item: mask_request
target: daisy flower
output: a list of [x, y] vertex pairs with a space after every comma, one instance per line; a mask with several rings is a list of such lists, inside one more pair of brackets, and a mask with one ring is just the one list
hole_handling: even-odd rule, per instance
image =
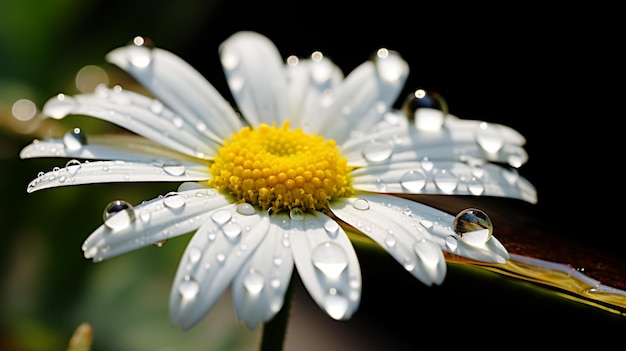
[[389, 253], [407, 272], [427, 285], [441, 284], [446, 274], [446, 255], [455, 255], [482, 262], [504, 263], [510, 258], [506, 249], [494, 236], [490, 217], [478, 208], [468, 208], [456, 216], [402, 197], [409, 194], [428, 194], [507, 197], [536, 203], [536, 189], [515, 170], [527, 161], [523, 136], [507, 126], [459, 118], [446, 112], [445, 101], [418, 88], [399, 108], [394, 108], [409, 73], [409, 66], [396, 51], [382, 49], [346, 76], [330, 59], [315, 51], [308, 59], [291, 56], [284, 60], [271, 40], [255, 32], [238, 32], [219, 46], [220, 57], [237, 110], [200, 74], [172, 52], [150, 46], [141, 37], [107, 54], [107, 60], [125, 70], [154, 95], [148, 96], [120, 88], [100, 86], [94, 92], [70, 96], [59, 94], [46, 102], [42, 113], [57, 120], [71, 114], [95, 117], [118, 125], [132, 132], [124, 135], [87, 136], [77, 127], [60, 137], [36, 140], [21, 151], [21, 158], [56, 157], [68, 159], [66, 165], [38, 175], [27, 187], [28, 193], [57, 186], [117, 182], [177, 182], [177, 190], [134, 205], [122, 200], [113, 201], [104, 211], [104, 223], [88, 236], [82, 247], [85, 257], [97, 262], [194, 231], [182, 257], [171, 290], [169, 305], [172, 322], [187, 330], [202, 319], [230, 286], [236, 316], [250, 328], [271, 320], [281, 309], [294, 268], [313, 300], [333, 319], [349, 319], [357, 309], [361, 298], [362, 281], [358, 258], [347, 232], [364, 234]]

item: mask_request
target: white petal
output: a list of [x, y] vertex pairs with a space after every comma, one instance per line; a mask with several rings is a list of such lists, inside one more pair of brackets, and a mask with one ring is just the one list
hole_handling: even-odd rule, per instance
[[410, 162], [394, 163], [386, 165], [370, 166], [357, 169], [352, 172], [353, 187], [359, 190], [386, 193], [424, 194], [457, 195], [492, 196], [515, 198], [532, 203], [537, 203], [537, 195], [536, 190], [530, 182], [518, 174], [517, 170], [505, 168], [489, 163], [472, 165], [462, 162], [435, 161], [428, 160], [420, 162]]
[[[128, 212], [121, 212], [108, 219], [117, 224], [114, 229], [105, 223], [95, 230], [85, 241], [82, 247], [86, 258], [90, 258], [96, 261], [100, 261], [186, 233], [196, 229], [204, 222], [210, 220], [209, 211], [229, 204], [231, 200], [216, 193], [213, 189], [200, 188], [173, 193], [137, 205]], [[126, 228], [121, 224], [127, 224]]]
[[290, 246], [283, 243], [288, 243], [288, 231], [283, 228], [281, 223], [289, 218], [284, 214], [270, 216], [271, 223], [268, 234], [235, 278], [232, 287], [233, 302], [238, 319], [244, 322], [249, 329], [253, 329], [260, 323], [268, 321], [279, 312], [283, 305], [286, 291], [289, 285], [294, 265]]
[[[485, 129], [480, 128], [486, 124], [480, 121], [468, 121], [458, 122], [459, 118], [449, 115], [443, 129], [435, 131], [425, 131], [416, 129], [413, 124], [407, 122], [407, 118], [395, 112], [386, 116], [386, 121], [393, 123], [382, 123], [366, 133], [359, 135], [353, 135], [347, 142], [342, 145], [342, 154], [348, 158], [351, 166], [365, 166], [371, 164], [382, 164], [415, 160], [427, 158], [431, 160], [463, 160], [473, 158], [495, 162], [506, 163], [517, 168], [527, 162], [528, 156], [522, 146], [524, 141], [518, 133], [508, 127], [497, 124], [489, 124], [489, 133], [485, 137]], [[385, 157], [374, 158], [370, 156], [369, 151], [373, 142], [386, 143], [388, 151]]]
[[168, 51], [156, 48], [139, 54], [144, 56], [149, 55], [149, 62], [143, 61], [141, 65], [136, 64], [137, 48], [134, 44], [112, 50], [106, 57], [108, 61], [113, 63], [125, 70], [132, 75], [170, 108], [192, 125], [206, 125], [205, 133], [217, 142], [221, 142], [224, 138], [241, 129], [243, 125], [239, 117], [230, 105], [202, 75], [182, 59]]
[[297, 63], [293, 63], [288, 60], [287, 67], [289, 103], [290, 108], [289, 111], [290, 119], [294, 124], [294, 126], [301, 126], [306, 133], [316, 132], [310, 128], [311, 121], [315, 121], [320, 115], [323, 108], [330, 100], [328, 92], [331, 91], [343, 81], [344, 77], [341, 69], [337, 66], [328, 58], [323, 56], [320, 58], [320, 52], [315, 52], [315, 59], [298, 59]]
[[392, 52], [384, 59], [378, 59], [374, 62], [365, 62], [350, 73], [342, 84], [336, 88], [333, 94], [333, 102], [320, 118], [318, 122], [319, 134], [335, 140], [341, 144], [354, 132], [365, 132], [380, 120], [389, 109], [397, 98], [397, 95], [404, 85], [409, 72], [408, 65], [400, 56]]
[[380, 195], [373, 195], [356, 198], [344, 198], [334, 201], [330, 204], [332, 212], [340, 218], [375, 241], [381, 246], [409, 272], [426, 285], [441, 284], [446, 274], [446, 262], [438, 243], [434, 241], [432, 236], [425, 228], [420, 225], [418, 220], [395, 208], [387, 206], [386, 201], [394, 201], [395, 197]]
[[[209, 212], [209, 218], [192, 237], [184, 253], [178, 268], [171, 291], [169, 305], [172, 322], [186, 330], [196, 324], [211, 308], [223, 293], [241, 269], [245, 262], [252, 254], [267, 234], [270, 222], [269, 217], [266, 213], [259, 214], [254, 211], [247, 211], [251, 208], [246, 204], [233, 204], [226, 207]], [[238, 212], [239, 205], [246, 207], [245, 211]]]
[[119, 161], [111, 161], [79, 162], [75, 160], [67, 163], [65, 167], [57, 167], [51, 171], [41, 174], [28, 184], [27, 189], [28, 193], [48, 188], [75, 185], [120, 182], [176, 182], [205, 180], [212, 178], [206, 165], [190, 163], [185, 164], [176, 160], [156, 160], [150, 163], [142, 163]]
[[275, 122], [280, 125], [289, 118], [288, 110], [286, 73], [279, 51], [269, 39], [257, 33], [251, 32], [238, 32], [222, 43], [219, 48], [222, 65], [231, 91], [244, 117], [253, 125], [264, 123], [271, 125]]
[[[36, 140], [22, 149], [19, 156], [24, 159], [30, 158], [53, 157], [100, 160], [119, 160], [133, 162], [150, 162], [154, 160], [165, 159], [175, 159], [200, 165], [202, 164], [206, 165], [206, 162], [198, 163], [198, 159], [172, 150], [164, 146], [139, 136], [133, 135], [109, 134], [111, 135], [101, 135], [87, 136], [87, 143], [80, 146], [73, 144], [69, 147], [66, 138], [47, 138], [43, 140]], [[67, 133], [71, 136], [71, 131]]]
[[307, 290], [316, 303], [331, 317], [338, 320], [349, 319], [356, 310], [360, 302], [361, 290], [361, 276], [359, 263], [353, 247], [345, 232], [334, 220], [317, 211], [313, 214], [306, 214], [302, 220], [290, 220], [292, 230], [290, 234], [290, 240], [295, 264], [302, 281]]
[[203, 158], [211, 158], [222, 143], [221, 139], [216, 141], [205, 134], [206, 130], [182, 119], [182, 117], [166, 107], [160, 102], [145, 96], [118, 88], [110, 89], [100, 86], [95, 93], [70, 96], [59, 95], [47, 101], [43, 108], [43, 114], [57, 118], [70, 114], [92, 116], [115, 124], [170, 148], [191, 156]]

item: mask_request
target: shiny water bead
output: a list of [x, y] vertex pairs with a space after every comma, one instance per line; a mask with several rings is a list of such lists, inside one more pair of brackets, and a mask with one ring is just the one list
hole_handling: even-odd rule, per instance
[[491, 153], [495, 153], [499, 151], [504, 145], [504, 140], [498, 125], [485, 122], [481, 122], [478, 126], [475, 132], [475, 140], [486, 152]]
[[491, 220], [485, 212], [476, 208], [468, 208], [458, 213], [454, 218], [452, 228], [460, 237], [463, 241], [471, 244], [480, 245], [485, 243], [491, 238], [493, 231], [493, 225]]
[[134, 66], [138, 68], [144, 68], [150, 65], [152, 61], [152, 49], [154, 48], [154, 44], [149, 38], [138, 36], [132, 39], [132, 43], [128, 47], [132, 50], [128, 50], [128, 59], [130, 63]]
[[406, 69], [405, 63], [397, 52], [389, 50], [385, 48], [381, 48], [375, 53], [374, 59], [379, 76], [383, 79], [387, 81], [392, 82], [396, 81], [401, 78], [404, 74]]
[[123, 229], [127, 227], [134, 221], [136, 217], [134, 207], [129, 203], [123, 200], [116, 200], [109, 203], [105, 208], [103, 214], [104, 225], [113, 230], [119, 230]]
[[73, 151], [80, 150], [83, 146], [87, 144], [87, 138], [85, 133], [79, 128], [73, 128], [64, 134], [63, 141], [64, 146], [67, 151]]
[[409, 94], [403, 103], [402, 110], [410, 120], [414, 122], [415, 126], [418, 130], [431, 131], [436, 131], [441, 129], [449, 112], [447, 104], [444, 98], [438, 93], [420, 88]]
[[335, 243], [330, 241], [327, 241], [314, 248], [311, 256], [314, 266], [321, 272], [322, 272], [327, 279], [333, 280], [337, 279], [346, 268], [348, 264], [348, 260], [347, 255], [342, 247]]
[[178, 160], [172, 159], [168, 160], [166, 160], [162, 165], [162, 169], [167, 173], [174, 176], [180, 176], [185, 174], [186, 170], [186, 168], [184, 164]]

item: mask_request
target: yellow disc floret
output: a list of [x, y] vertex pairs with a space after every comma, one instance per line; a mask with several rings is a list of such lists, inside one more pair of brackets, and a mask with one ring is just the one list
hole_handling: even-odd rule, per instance
[[301, 129], [289, 130], [289, 122], [285, 122], [281, 128], [262, 124], [256, 129], [245, 127], [232, 136], [232, 140], [226, 140], [210, 169], [214, 177], [209, 181], [209, 185], [233, 195], [241, 202], [246, 202], [257, 206], [264, 210], [271, 209], [275, 212], [299, 207], [303, 210], [325, 210], [329, 200], [336, 197], [349, 196], [354, 192], [350, 186], [349, 171], [346, 158], [341, 156], [334, 140], [325, 140], [321, 136], [305, 134]]

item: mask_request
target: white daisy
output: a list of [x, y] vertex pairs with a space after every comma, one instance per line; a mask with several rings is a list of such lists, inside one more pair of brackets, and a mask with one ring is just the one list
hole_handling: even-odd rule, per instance
[[[478, 209], [469, 209], [455, 216], [396, 195], [429, 194], [510, 197], [536, 203], [535, 188], [515, 171], [527, 160], [523, 136], [505, 125], [460, 119], [432, 108], [414, 109], [410, 102], [404, 105], [411, 115], [394, 108], [410, 69], [398, 53], [384, 49], [344, 77], [340, 69], [318, 51], [305, 60], [293, 56], [284, 61], [270, 40], [254, 32], [238, 32], [220, 46], [221, 61], [241, 116], [197, 71], [171, 52], [146, 46], [139, 36], [133, 44], [110, 51], [107, 59], [132, 75], [155, 95], [156, 99], [117, 87], [100, 87], [93, 93], [70, 96], [60, 94], [47, 102], [42, 111], [47, 117], [60, 118], [70, 114], [91, 116], [123, 126], [134, 135], [85, 136], [77, 127], [58, 139], [36, 140], [21, 151], [21, 158], [58, 157], [70, 159], [65, 166], [40, 175], [28, 185], [28, 192], [59, 186], [111, 182], [180, 182], [178, 190], [134, 206], [120, 199], [107, 206], [105, 222], [86, 239], [83, 246], [85, 256], [97, 262], [194, 231], [175, 276], [169, 303], [172, 321], [186, 329], [200, 321], [230, 285], [237, 317], [251, 329], [271, 319], [281, 309], [294, 267], [312, 298], [333, 319], [348, 319], [357, 310], [361, 295], [361, 276], [358, 258], [345, 230], [356, 230], [374, 240], [423, 284], [441, 284], [447, 272], [444, 252], [484, 262], [505, 263], [510, 255], [492, 233], [490, 218]], [[419, 89], [413, 99], [423, 98]]]

